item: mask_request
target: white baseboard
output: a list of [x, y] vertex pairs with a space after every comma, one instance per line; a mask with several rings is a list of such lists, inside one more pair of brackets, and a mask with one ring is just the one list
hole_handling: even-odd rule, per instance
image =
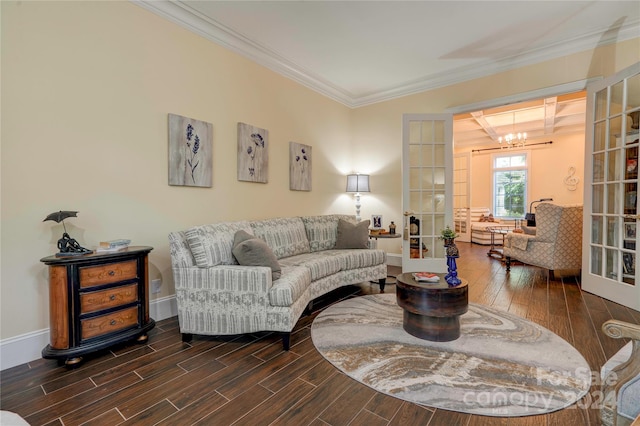
[[393, 266], [397, 266], [401, 267], [402, 265], [402, 255], [400, 254], [391, 253], [387, 253], [387, 264]]
[[[0, 370], [3, 370], [32, 361], [40, 358], [42, 349], [50, 342], [49, 329], [44, 329], [1, 340], [0, 343]], [[172, 317], [177, 315], [177, 305], [174, 295], [150, 301], [149, 311], [150, 317], [157, 321]]]
[[22, 364], [35, 360], [41, 357], [41, 350], [50, 342], [49, 333], [49, 329], [44, 329], [5, 339], [0, 342], [0, 370], [4, 370]]
[[163, 320], [177, 315], [177, 304], [175, 295], [172, 295], [150, 301], [149, 311], [150, 317], [157, 321]]

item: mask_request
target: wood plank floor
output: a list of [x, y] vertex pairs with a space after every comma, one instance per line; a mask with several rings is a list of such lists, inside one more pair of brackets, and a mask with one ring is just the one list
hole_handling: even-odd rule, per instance
[[[300, 319], [293, 333], [290, 352], [282, 351], [280, 336], [271, 333], [216, 338], [196, 336], [190, 344], [182, 343], [176, 317], [159, 321], [145, 345], [131, 343], [87, 357], [80, 367], [70, 371], [53, 360], [41, 359], [3, 371], [0, 375], [0, 408], [20, 413], [31, 425], [191, 425], [443, 425], [503, 425], [510, 426], [541, 425], [599, 425], [599, 411], [591, 406], [599, 401], [596, 379], [589, 395], [578, 404], [548, 415], [514, 418], [499, 418], [476, 416], [419, 406], [381, 394], [345, 376], [322, 358], [315, 349], [310, 338], [310, 325], [317, 314], [328, 305], [344, 298], [379, 292], [376, 284], [361, 284], [343, 288], [316, 302], [313, 313]], [[626, 342], [605, 337], [600, 328], [604, 321], [613, 318], [640, 324], [640, 313], [581, 291], [578, 277], [560, 276], [549, 282], [546, 271], [530, 266], [514, 265], [508, 275], [499, 260], [486, 257], [487, 247], [460, 243], [459, 275], [469, 279], [470, 302], [486, 304], [514, 313], [549, 328], [575, 346], [583, 355], [594, 372]], [[388, 267], [392, 277], [400, 272], [398, 267]], [[395, 285], [387, 285], [386, 293], [395, 293]]]

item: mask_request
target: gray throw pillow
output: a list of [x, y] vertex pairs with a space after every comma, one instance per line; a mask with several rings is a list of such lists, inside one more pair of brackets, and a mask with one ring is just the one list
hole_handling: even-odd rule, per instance
[[235, 232], [234, 237], [232, 249], [242, 242], [248, 240], [257, 238], [256, 236], [249, 233], [244, 230], [239, 230]]
[[345, 220], [339, 219], [338, 223], [335, 249], [366, 249], [369, 247], [368, 240], [368, 229], [370, 224], [369, 220], [359, 222], [355, 224]]
[[234, 245], [232, 251], [234, 256], [240, 265], [249, 266], [266, 266], [271, 268], [272, 272], [272, 281], [279, 279], [281, 275], [281, 267], [275, 255], [269, 246], [262, 240], [244, 231], [238, 231], [234, 236]]

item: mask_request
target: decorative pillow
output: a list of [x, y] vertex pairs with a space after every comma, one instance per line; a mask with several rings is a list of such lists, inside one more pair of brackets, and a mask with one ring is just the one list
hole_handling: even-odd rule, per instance
[[269, 246], [262, 240], [242, 230], [237, 232], [234, 237], [234, 242], [232, 252], [234, 256], [240, 265], [249, 266], [266, 266], [271, 268], [272, 272], [272, 281], [279, 279], [281, 275], [281, 267], [275, 255]]
[[251, 227], [248, 221], [240, 221], [238, 222], [225, 222], [213, 224], [196, 226], [185, 231], [186, 238], [197, 266], [203, 268], [219, 265], [232, 265], [236, 263], [231, 251], [233, 246], [234, 236], [237, 231], [242, 230], [251, 231]]
[[254, 235], [267, 243], [278, 259], [284, 258], [296, 255], [310, 252], [309, 243], [303, 222], [299, 217], [292, 217], [288, 218], [278, 218], [262, 220], [251, 222], [251, 229]]
[[368, 249], [368, 229], [370, 224], [369, 220], [364, 221], [354, 224], [339, 218], [337, 232], [337, 237], [335, 247], [337, 249]]
[[304, 224], [311, 252], [333, 249], [336, 243], [338, 220], [342, 219], [356, 224], [355, 216], [333, 214], [331, 215], [309, 216], [301, 217]]

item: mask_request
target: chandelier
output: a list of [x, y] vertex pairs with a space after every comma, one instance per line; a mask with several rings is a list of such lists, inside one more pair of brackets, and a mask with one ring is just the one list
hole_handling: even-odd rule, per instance
[[[498, 143], [502, 146], [503, 142], [507, 144], [506, 147], [524, 147], [527, 139], [527, 132], [519, 133], [512, 132], [502, 137], [501, 135], [498, 139]], [[512, 131], [515, 126], [515, 111], [513, 114]]]

